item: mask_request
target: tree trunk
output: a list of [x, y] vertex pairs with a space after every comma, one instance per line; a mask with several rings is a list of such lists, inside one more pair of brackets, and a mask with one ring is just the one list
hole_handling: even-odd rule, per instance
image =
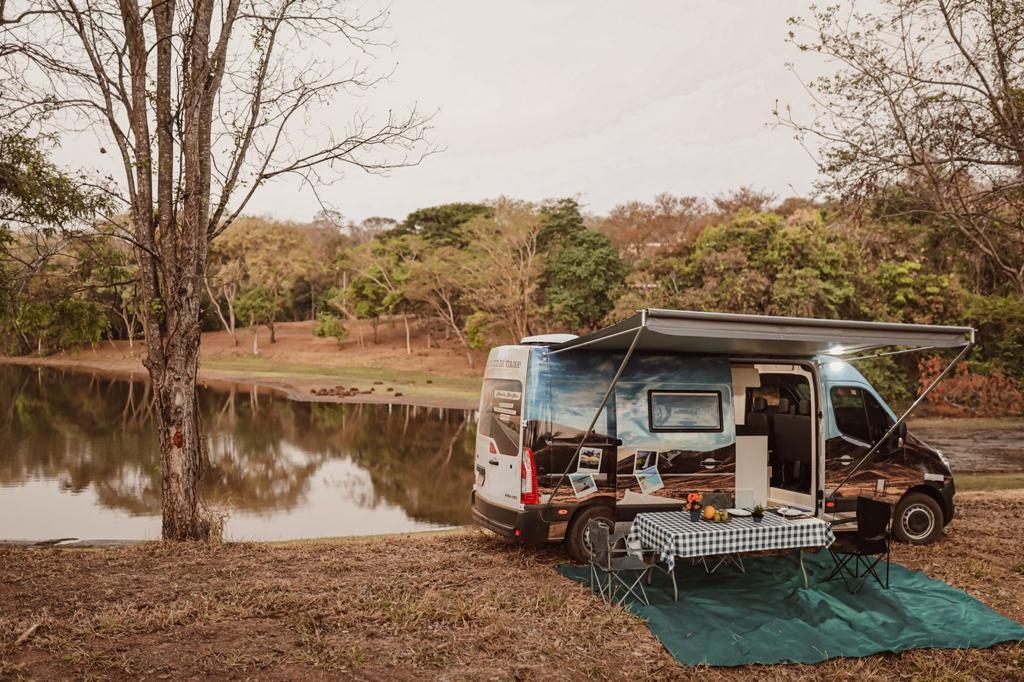
[[220, 305], [211, 288], [208, 279], [205, 284], [207, 293], [214, 308], [217, 316], [222, 325], [229, 335], [232, 341], [233, 345], [237, 346], [238, 342], [234, 333], [234, 327], [233, 312], [230, 307], [230, 303], [228, 303], [229, 307], [229, 312], [232, 318], [230, 324], [223, 314]]
[[411, 348], [410, 328], [407, 314], [403, 313], [402, 317], [403, 319], [405, 331], [406, 349], [407, 355], [412, 355]]
[[252, 339], [252, 352], [255, 357], [259, 354], [258, 337], [258, 326], [253, 326], [252, 329], [253, 338]]
[[229, 333], [235, 346], [238, 346], [238, 340], [235, 334], [236, 324], [236, 318], [233, 303], [233, 298], [229, 296], [225, 295], [225, 298], [228, 310]]
[[273, 319], [268, 324], [270, 335], [270, 343], [276, 343], [276, 334], [275, 325]]
[[210, 520], [201, 504], [198, 495], [199, 482], [204, 468], [204, 447], [201, 437], [196, 395], [196, 378], [198, 354], [198, 342], [185, 342], [167, 354], [165, 367], [151, 369], [158, 412], [160, 457], [163, 474], [161, 494], [162, 504], [162, 534], [165, 539], [208, 539], [210, 535]]

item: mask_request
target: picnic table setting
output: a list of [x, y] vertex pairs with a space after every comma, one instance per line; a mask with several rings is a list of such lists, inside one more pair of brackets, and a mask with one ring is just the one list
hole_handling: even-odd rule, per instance
[[[733, 666], [755, 663], [815, 663], [839, 656], [854, 657], [919, 648], [985, 648], [1001, 642], [1024, 640], [1024, 628], [961, 591], [890, 561], [888, 524], [880, 537], [875, 527], [863, 522], [864, 532], [874, 533], [864, 545], [853, 533], [835, 533], [829, 523], [802, 508], [781, 506], [717, 509], [702, 506], [699, 495], [690, 494], [682, 511], [638, 512], [628, 529], [617, 533], [595, 527], [592, 537], [603, 543], [588, 566], [558, 565], [559, 573], [590, 588], [605, 604], [625, 608], [644, 619], [654, 634], [680, 663], [690, 665]], [[881, 522], [892, 523], [890, 508]]]
[[[674, 570], [676, 557], [700, 559], [710, 573], [727, 561], [743, 571], [742, 554], [786, 550], [798, 550], [801, 570], [806, 588], [807, 577], [803, 562], [803, 549], [828, 547], [835, 541], [835, 537], [828, 523], [812, 516], [805, 510], [780, 507], [768, 509], [755, 517], [752, 510], [733, 508], [719, 512], [715, 510], [694, 515], [693, 511], [644, 513], [636, 516], [629, 533], [628, 542], [655, 550], [668, 571]], [[711, 568], [708, 564], [708, 558], [718, 558], [718, 562]]]

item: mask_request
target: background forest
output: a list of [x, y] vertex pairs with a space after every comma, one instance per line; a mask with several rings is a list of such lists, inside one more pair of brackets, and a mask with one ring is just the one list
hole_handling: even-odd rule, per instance
[[[505, 197], [481, 203], [457, 203], [418, 209], [401, 220], [378, 217], [355, 223], [325, 212], [305, 224], [258, 217], [242, 217], [212, 243], [205, 298], [204, 329], [223, 330], [258, 354], [260, 334], [235, 334], [242, 327], [266, 329], [261, 343], [274, 342], [274, 323], [315, 319], [314, 333], [338, 338], [340, 347], [377, 342], [375, 338], [348, 338], [351, 320], [401, 320], [408, 347], [439, 345], [461, 348], [472, 365], [475, 350], [548, 331], [587, 332], [646, 307], [975, 326], [980, 343], [954, 377], [941, 384], [932, 405], [939, 414], [1002, 415], [1024, 412], [1024, 301], [956, 229], [945, 228], [909, 189], [887, 190], [856, 211], [797, 198], [781, 200], [746, 187], [711, 199], [668, 194], [618, 205], [606, 215], [590, 215], [571, 197], [536, 204]], [[134, 342], [142, 336], [133, 254], [115, 235], [116, 225], [90, 224], [77, 229], [5, 230], [0, 275], [0, 343], [7, 354], [49, 354], [110, 340]], [[894, 357], [875, 361], [865, 370], [894, 404], [904, 404], [942, 368], [937, 358]], [[36, 166], [45, 182], [71, 181], [38, 157]]]

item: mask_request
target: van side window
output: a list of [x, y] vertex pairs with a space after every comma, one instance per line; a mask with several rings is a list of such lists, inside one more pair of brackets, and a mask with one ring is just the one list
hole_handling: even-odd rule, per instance
[[666, 431], [673, 432], [683, 431], [718, 432], [723, 431], [722, 406], [721, 393], [716, 391], [648, 391], [649, 427], [652, 432]]
[[893, 423], [889, 416], [875, 398], [862, 388], [850, 386], [837, 386], [831, 388], [830, 393], [837, 426], [842, 433], [853, 438], [872, 444], [883, 436]]
[[518, 456], [520, 443], [520, 427], [522, 411], [522, 385], [520, 381], [507, 379], [486, 379], [483, 384], [482, 393], [484, 398], [480, 415], [478, 431], [480, 434], [493, 439], [499, 454], [510, 456]]

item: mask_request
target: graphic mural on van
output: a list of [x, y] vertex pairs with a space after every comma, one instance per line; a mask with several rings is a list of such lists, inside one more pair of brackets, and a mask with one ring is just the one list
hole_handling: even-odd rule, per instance
[[[588, 488], [587, 500], [599, 495], [620, 498], [629, 490], [644, 495], [640, 482], [648, 480], [637, 470], [636, 452], [644, 453], [659, 474], [661, 487], [653, 492], [654, 496], [681, 498], [691, 491], [733, 490], [735, 472], [735, 436], [730, 367], [727, 359], [635, 354], [585, 441], [588, 457], [585, 466], [599, 459], [596, 471], [591, 470], [596, 490]], [[536, 371], [535, 391], [528, 396], [526, 444], [533, 450], [541, 493], [556, 502], [577, 502], [577, 493], [570, 484], [569, 475], [584, 470], [573, 456], [624, 356], [582, 352], [544, 356], [542, 349], [530, 363], [530, 373]]]

